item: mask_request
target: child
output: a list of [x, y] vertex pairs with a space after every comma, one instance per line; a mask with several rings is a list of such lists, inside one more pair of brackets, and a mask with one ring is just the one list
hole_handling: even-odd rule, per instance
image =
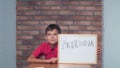
[[[58, 25], [54, 24], [49, 24], [51, 25], [47, 25], [49, 26], [47, 27], [45, 32], [46, 36], [47, 42], [44, 42], [41, 44], [39, 46], [36, 50], [33, 51], [32, 55], [29, 56], [28, 61], [29, 62], [35, 62], [50, 63], [56, 63], [58, 59], [57, 58], [58, 41], [58, 34], [62, 33], [61, 32], [61, 30]], [[38, 58], [42, 56], [43, 54], [45, 57], [45, 59], [40, 59]]]

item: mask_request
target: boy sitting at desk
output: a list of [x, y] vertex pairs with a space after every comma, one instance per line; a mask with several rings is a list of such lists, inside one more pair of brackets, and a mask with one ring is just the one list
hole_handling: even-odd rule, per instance
[[[33, 51], [32, 56], [31, 54], [28, 58], [28, 62], [35, 62], [50, 63], [56, 63], [58, 59], [57, 59], [58, 45], [58, 34], [62, 33], [61, 32], [61, 30], [59, 26], [55, 24], [52, 24], [48, 25], [45, 32], [46, 36], [47, 42], [44, 42], [39, 45], [38, 48], [37, 48]], [[45, 57], [45, 59], [40, 59], [38, 58], [42, 56], [43, 54]]]

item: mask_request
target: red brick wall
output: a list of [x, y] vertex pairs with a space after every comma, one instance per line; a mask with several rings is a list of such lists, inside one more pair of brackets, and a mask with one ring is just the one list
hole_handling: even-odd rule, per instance
[[[98, 34], [98, 48], [101, 50], [102, 48], [102, 0], [17, 0], [17, 23], [16, 21], [17, 27], [16, 25], [17, 33], [16, 34], [17, 38], [17, 59], [17, 68], [22, 68], [26, 66], [27, 64], [26, 58], [27, 60], [27, 58], [31, 53], [41, 42], [45, 41], [44, 34], [45, 34], [44, 31], [46, 26], [52, 23], [58, 24], [61, 28], [62, 29], [62, 33], [80, 34]], [[93, 66], [95, 67], [93, 68], [101, 68], [102, 64], [102, 57], [101, 51], [98, 54], [98, 64]]]

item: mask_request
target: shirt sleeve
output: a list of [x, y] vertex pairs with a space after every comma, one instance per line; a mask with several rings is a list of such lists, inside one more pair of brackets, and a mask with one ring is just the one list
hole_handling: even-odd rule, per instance
[[42, 49], [43, 45], [41, 44], [33, 51], [32, 55], [37, 58], [39, 58], [42, 54], [43, 50], [42, 52], [43, 47]]

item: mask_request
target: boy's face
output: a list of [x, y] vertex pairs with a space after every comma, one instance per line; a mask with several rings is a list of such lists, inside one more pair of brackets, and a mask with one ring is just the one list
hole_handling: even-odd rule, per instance
[[55, 29], [51, 30], [53, 31], [47, 31], [47, 33], [46, 37], [49, 43], [53, 45], [57, 43], [58, 41], [58, 34], [59, 34], [57, 30]]

